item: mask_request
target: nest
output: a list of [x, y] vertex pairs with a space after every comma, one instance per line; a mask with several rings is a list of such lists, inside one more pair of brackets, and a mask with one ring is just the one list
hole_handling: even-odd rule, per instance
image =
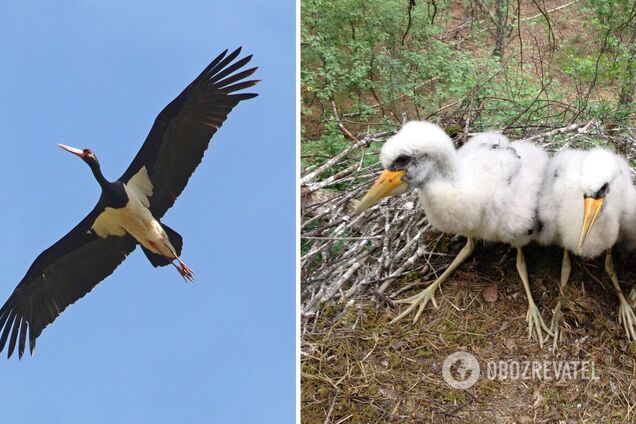
[[[326, 302], [331, 302], [344, 310], [360, 299], [372, 296], [379, 300], [391, 300], [413, 286], [434, 278], [451, 262], [454, 256], [443, 249], [449, 240], [432, 228], [423, 212], [417, 206], [417, 196], [413, 193], [389, 199], [358, 216], [351, 216], [357, 201], [371, 185], [381, 168], [376, 159], [373, 165], [364, 166], [365, 159], [371, 154], [377, 155], [377, 146], [396, 132], [397, 128], [393, 131], [371, 134], [358, 138], [354, 137], [350, 146], [320, 166], [305, 170], [301, 179], [301, 312], [304, 318], [315, 317]], [[541, 145], [550, 153], [568, 147], [585, 149], [595, 146], [609, 147], [621, 154], [633, 165], [636, 154], [636, 132], [634, 128], [606, 128], [597, 120], [525, 134], [524, 139]], [[470, 135], [467, 128], [464, 133], [457, 136], [455, 141], [458, 145]], [[397, 280], [409, 282], [396, 287], [392, 284]]]

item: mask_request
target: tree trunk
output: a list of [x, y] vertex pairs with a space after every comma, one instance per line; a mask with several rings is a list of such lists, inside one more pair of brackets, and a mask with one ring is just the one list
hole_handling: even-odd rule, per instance
[[506, 34], [508, 23], [508, 14], [509, 0], [496, 0], [495, 3], [496, 35], [496, 40], [493, 55], [503, 59], [506, 42]]
[[629, 106], [634, 101], [634, 97], [636, 93], [636, 25], [633, 25], [632, 32], [630, 39], [630, 43], [628, 47], [628, 51], [629, 55], [624, 77], [622, 83], [618, 104], [620, 108]]

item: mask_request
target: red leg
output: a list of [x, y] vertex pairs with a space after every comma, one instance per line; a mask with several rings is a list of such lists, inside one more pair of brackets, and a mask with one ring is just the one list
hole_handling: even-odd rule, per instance
[[[185, 263], [181, 261], [179, 257], [175, 255], [175, 258], [167, 258], [173, 261], [177, 260], [179, 264], [178, 266], [173, 262], [172, 263], [186, 282], [194, 282], [194, 273]], [[159, 247], [155, 242], [149, 241], [150, 246], [159, 252], [161, 251]]]
[[194, 282], [194, 272], [183, 262], [177, 256], [176, 260], [178, 261], [179, 265], [180, 266], [178, 266], [173, 263], [173, 264], [177, 269], [186, 282]]

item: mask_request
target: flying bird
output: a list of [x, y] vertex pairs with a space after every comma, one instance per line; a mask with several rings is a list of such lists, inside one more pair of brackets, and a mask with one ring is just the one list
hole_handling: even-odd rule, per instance
[[24, 355], [28, 333], [29, 350], [33, 354], [37, 338], [48, 324], [52, 323], [65, 308], [85, 295], [112, 273], [139, 244], [153, 267], [159, 267], [173, 264], [186, 281], [193, 281], [193, 271], [180, 259], [183, 243], [181, 235], [160, 221], [184, 189], [190, 177], [202, 159], [212, 137], [226, 119], [228, 114], [239, 102], [256, 97], [255, 93], [237, 92], [255, 85], [259, 80], [246, 80], [257, 68], [241, 70], [251, 59], [251, 55], [236, 60], [241, 51], [240, 47], [230, 53], [226, 50], [214, 59], [193, 82], [158, 115], [144, 143], [128, 168], [117, 181], [108, 181], [102, 173], [96, 155], [89, 149], [78, 149], [63, 145], [59, 146], [82, 159], [90, 168], [101, 189], [101, 196], [92, 211], [65, 236], [38, 256], [0, 311], [0, 353], [8, 345], [8, 358], [12, 355], [17, 345], [19, 358]]
[[[563, 150], [552, 159], [547, 170], [543, 189], [540, 198], [540, 219], [544, 226], [537, 240], [542, 244], [556, 244], [563, 248], [560, 286], [561, 298], [565, 296], [564, 289], [567, 284], [571, 270], [568, 250], [583, 258], [594, 258], [605, 253], [605, 270], [610, 278], [619, 301], [619, 321], [622, 325], [629, 340], [636, 340], [636, 316], [621, 290], [618, 278], [613, 265], [612, 248], [617, 242], [625, 242], [627, 249], [634, 249], [636, 238], [636, 191], [632, 183], [630, 169], [625, 160], [611, 151], [601, 148], [595, 148], [588, 151], [569, 149]], [[563, 318], [560, 299], [554, 310], [551, 329], [554, 334], [553, 346], [555, 350], [562, 337], [561, 324]]]
[[434, 293], [453, 271], [473, 253], [476, 239], [508, 243], [517, 249], [516, 265], [528, 298], [528, 310], [526, 318], [529, 326], [529, 336], [536, 332], [539, 343], [543, 344], [543, 331], [549, 332], [531, 295], [526, 264], [522, 248], [532, 240], [538, 230], [538, 209], [539, 192], [549, 158], [544, 150], [529, 142], [521, 141], [510, 142], [504, 135], [494, 132], [486, 132], [473, 137], [459, 149], [455, 149], [449, 136], [437, 124], [411, 121], [381, 147], [380, 160], [385, 169], [358, 205], [356, 213], [360, 213], [385, 197], [402, 193], [410, 189], [417, 189], [420, 203], [431, 225], [441, 231], [467, 237], [466, 245], [439, 278], [419, 294], [397, 302], [411, 305], [391, 322], [397, 322], [419, 307], [413, 321], [417, 320], [430, 300], [437, 307]]

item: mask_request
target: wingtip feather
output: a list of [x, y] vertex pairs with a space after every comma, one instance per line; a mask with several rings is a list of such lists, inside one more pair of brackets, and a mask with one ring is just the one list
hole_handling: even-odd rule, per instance
[[9, 342], [8, 357], [9, 358], [11, 357], [15, 350], [17, 343], [18, 339], [18, 335], [22, 324], [22, 320], [17, 316], [16, 316], [11, 333], [11, 337]]

